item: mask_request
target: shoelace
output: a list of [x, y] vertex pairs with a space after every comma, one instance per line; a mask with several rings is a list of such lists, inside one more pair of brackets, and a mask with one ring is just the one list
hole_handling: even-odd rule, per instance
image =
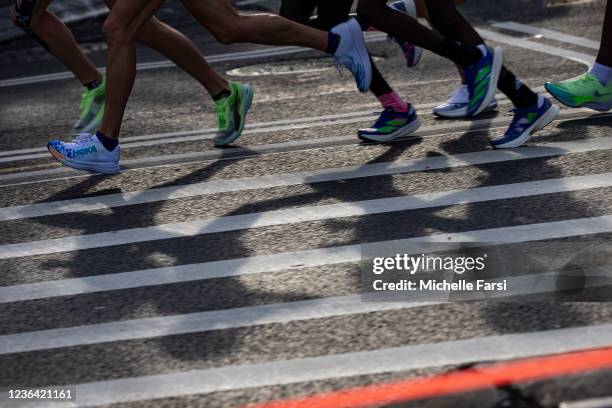
[[583, 76], [579, 78], [577, 82], [581, 88], [585, 87], [589, 84], [593, 82], [596, 82], [596, 79], [591, 76], [585, 75], [583, 75]]
[[81, 94], [81, 101], [80, 105], [81, 113], [83, 114], [86, 112], [84, 112], [87, 106], [88, 101], [89, 101], [88, 95], [89, 93], [87, 92], [85, 92]]
[[511, 123], [510, 127], [520, 127], [521, 129], [525, 128], [526, 125], [528, 125], [528, 120], [527, 123], [518, 123], [522, 120], [526, 118], [526, 111], [522, 111], [516, 108], [514, 108], [510, 110], [509, 109], [508, 114], [513, 114], [513, 119]]
[[218, 122], [218, 125], [220, 129], [224, 129], [227, 125], [227, 119], [224, 113], [226, 106], [224, 105], [216, 105], [215, 109], [216, 109], [217, 118]]
[[91, 140], [92, 135], [87, 133], [82, 133], [77, 135], [73, 141], [75, 143], [82, 143]]

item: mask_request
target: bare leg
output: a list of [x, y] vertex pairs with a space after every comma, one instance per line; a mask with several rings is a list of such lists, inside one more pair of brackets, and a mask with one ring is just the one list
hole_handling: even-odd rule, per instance
[[202, 55], [195, 47], [192, 42], [181, 33], [153, 17], [143, 25], [136, 35], [136, 40], [156, 50], [172, 61], [180, 68], [188, 73], [198, 81], [201, 85], [205, 87], [211, 96], [214, 96], [225, 90], [228, 90], [228, 81], [211, 68]]
[[139, 28], [147, 21], [162, 4], [165, 0], [125, 0], [116, 2], [104, 25], [108, 46], [106, 100], [106, 108], [103, 121], [100, 130], [104, 135], [110, 138], [118, 138], [126, 105], [134, 83], [136, 68], [136, 61], [134, 37]]
[[327, 49], [328, 36], [326, 32], [295, 23], [280, 16], [269, 14], [243, 15], [237, 13], [229, 0], [210, 0], [206, 1], [196, 0], [183, 0], [183, 4], [197, 20], [221, 42], [225, 44], [244, 42], [271, 45], [298, 45], [323, 51]]
[[[172, 61], [180, 68], [188, 73], [198, 81], [212, 96], [217, 95], [223, 91], [228, 89], [228, 84], [226, 80], [211, 68], [192, 42], [181, 33], [154, 17], [152, 17], [138, 30], [135, 37], [136, 41], [153, 48]], [[117, 0], [107, 0], [106, 2], [111, 10]]]
[[[60, 19], [46, 9], [52, 0], [39, 0], [35, 4], [31, 20], [30, 29], [49, 46], [49, 52], [63, 62], [66, 66], [77, 78], [83, 85], [96, 80], [101, 80], [102, 76], [84, 54], [78, 45], [74, 37], [70, 31]], [[17, 4], [22, 4], [19, 0]]]

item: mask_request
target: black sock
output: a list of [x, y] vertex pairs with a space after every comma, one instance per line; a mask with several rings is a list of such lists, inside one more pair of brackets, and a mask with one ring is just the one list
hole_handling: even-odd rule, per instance
[[92, 90], [98, 87], [102, 84], [102, 80], [95, 80], [85, 84], [84, 85], [88, 90]]
[[372, 92], [378, 97], [389, 94], [393, 91], [380, 72], [374, 62], [370, 55], [370, 60], [372, 67], [372, 78], [370, 90]]
[[224, 90], [217, 94], [212, 96], [213, 100], [216, 101], [230, 96], [231, 95], [231, 91], [227, 89]]
[[331, 55], [335, 54], [336, 51], [339, 45], [341, 40], [340, 36], [330, 31], [328, 33], [328, 43], [327, 47], [326, 52]]
[[532, 106], [538, 102], [538, 96], [519, 80], [515, 76], [512, 72], [508, 71], [505, 67], [502, 67], [498, 84], [498, 89], [504, 93], [512, 102], [517, 108], [527, 108]]
[[452, 61], [463, 68], [465, 68], [478, 62], [483, 56], [481, 52], [477, 47], [459, 43], [449, 38], [445, 38], [440, 44], [434, 52]]
[[119, 142], [118, 139], [115, 139], [109, 138], [103, 134], [99, 131], [96, 134], [96, 135], [98, 139], [109, 152], [114, 150], [117, 146]]

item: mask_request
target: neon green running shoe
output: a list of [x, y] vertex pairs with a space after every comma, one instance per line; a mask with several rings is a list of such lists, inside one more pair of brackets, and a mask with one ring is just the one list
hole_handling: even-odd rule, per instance
[[229, 81], [230, 94], [228, 97], [218, 100], [215, 107], [218, 123], [219, 130], [214, 140], [214, 145], [218, 147], [226, 146], [230, 144], [240, 137], [245, 127], [247, 115], [252, 103], [253, 95], [252, 86]]
[[74, 125], [75, 132], [84, 133], [89, 133], [98, 128], [102, 121], [105, 104], [105, 88], [106, 78], [104, 75], [99, 86], [91, 90], [86, 90], [82, 95], [81, 106], [80, 104], [81, 112], [80, 118]]
[[612, 109], [612, 83], [605, 87], [593, 74], [586, 73], [581, 76], [574, 79], [556, 83], [550, 82], [545, 84], [547, 91], [563, 104], [572, 108], [587, 107], [597, 111], [604, 112]]

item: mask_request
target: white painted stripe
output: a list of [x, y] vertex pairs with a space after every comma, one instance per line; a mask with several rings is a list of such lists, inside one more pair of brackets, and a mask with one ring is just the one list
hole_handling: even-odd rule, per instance
[[[288, 125], [246, 130], [243, 132], [243, 136], [265, 133], [303, 129], [318, 127], [331, 126], [366, 122], [370, 122], [376, 118], [376, 113], [371, 111], [366, 115], [343, 119], [336, 119], [331, 121], [307, 123], [297, 123]], [[164, 139], [159, 139], [139, 141], [135, 142], [121, 143], [121, 148], [124, 149], [180, 143], [212, 139], [215, 136], [209, 132], [204, 134], [196, 134], [188, 136], [183, 136]], [[26, 160], [42, 158], [52, 159], [45, 147], [42, 153], [35, 153], [16, 156], [0, 157], [0, 163], [21, 160]], [[351, 138], [356, 139], [353, 135]]]
[[[358, 121], [370, 120], [378, 112], [373, 109], [372, 110], [351, 112], [327, 115], [260, 122], [251, 123], [246, 125], [244, 134], [251, 134], [303, 128], [304, 127], [292, 127], [309, 123], [315, 123], [313, 127], [319, 126], [334, 125], [336, 119], [352, 119], [359, 118]], [[218, 130], [214, 127], [194, 130], [134, 136], [128, 136], [121, 139], [123, 148], [139, 146], [144, 146], [144, 144], [136, 144], [130, 142], [145, 141], [153, 141], [157, 139], [156, 145], [172, 141], [181, 140], [186, 137], [185, 141], [212, 139]], [[0, 152], [1, 162], [41, 157], [33, 154], [48, 151], [43, 147], [29, 148]], [[438, 105], [440, 103], [422, 104], [423, 108], [430, 108]], [[10, 160], [5, 157], [13, 156]], [[195, 140], [193, 136], [197, 137]]]
[[555, 56], [575, 61], [586, 65], [590, 67], [595, 63], [595, 56], [565, 49], [518, 38], [483, 29], [478, 29], [479, 34], [485, 39], [494, 41], [505, 44]]
[[501, 22], [492, 24], [493, 27], [524, 33], [536, 36], [540, 36], [546, 38], [595, 50], [599, 50], [600, 42], [587, 39], [583, 37], [576, 36], [553, 30], [545, 29], [511, 21]]
[[247, 214], [235, 215], [131, 229], [4, 245], [0, 246], [0, 259], [49, 254], [177, 238], [239, 230], [276, 226], [333, 219], [463, 204], [513, 198], [608, 187], [612, 186], [612, 173], [599, 174], [528, 182], [424, 194], [335, 204], [302, 207]]
[[[361, 120], [370, 120], [380, 112], [376, 108], [380, 106], [378, 103], [371, 103], [372, 109], [366, 110], [316, 116], [275, 120], [250, 123], [246, 125], [244, 134], [254, 134], [263, 132], [262, 127], [267, 132], [271, 132], [281, 130], [286, 130], [286, 126], [316, 122], [315, 126], [335, 125], [334, 120], [338, 119], [357, 118]], [[201, 136], [197, 139], [189, 139], [192, 140], [202, 140], [211, 139], [219, 129], [215, 128], [204, 128], [192, 130], [153, 134], [149, 135], [127, 136], [121, 138], [122, 143], [148, 140], [161, 139], [160, 144], [166, 142], [166, 139], [176, 139], [185, 136]], [[0, 151], [0, 157], [15, 156], [13, 160], [25, 160], [29, 154], [47, 152], [46, 148], [42, 147], [35, 147], [4, 151]], [[434, 102], [415, 105], [415, 109], [419, 110], [426, 109], [430, 109], [441, 104], [443, 102]], [[502, 94], [498, 94], [497, 98], [499, 104], [509, 103], [509, 100]], [[534, 92], [539, 92], [544, 91], [544, 87], [534, 88]], [[127, 147], [123, 143], [122, 148]]]
[[414, 370], [426, 368], [462, 365], [475, 362], [508, 360], [562, 353], [609, 346], [612, 342], [612, 325], [578, 327], [450, 341], [357, 352], [234, 366], [229, 366], [141, 377], [117, 379], [76, 385], [79, 406], [96, 406], [225, 391], [239, 389], [328, 380], [339, 378]]
[[612, 407], [612, 396], [607, 397], [597, 398], [583, 400], [579, 401], [566, 402], [562, 402], [559, 406], [559, 408], [608, 408]]
[[[290, 47], [276, 47], [264, 48], [248, 51], [218, 54], [210, 56], [206, 56], [206, 60], [210, 63], [236, 61], [267, 57], [279, 56], [307, 52], [318, 52], [308, 48], [296, 47], [288, 46]], [[4, 80], [0, 80], [0, 88], [5, 87], [39, 83], [73, 78], [74, 76], [71, 72], [66, 71], [56, 73], [9, 79]], [[166, 60], [137, 64], [137, 71], [144, 71], [163, 68], [170, 68], [176, 66], [173, 62]], [[366, 42], [370, 43], [382, 41], [386, 40], [386, 34], [378, 33], [365, 33]], [[105, 72], [106, 67], [101, 67], [97, 69], [101, 72]]]
[[[379, 110], [373, 110], [360, 111], [291, 119], [260, 122], [247, 125], [243, 135], [249, 135], [282, 131], [348, 124], [372, 121], [378, 116]], [[212, 139], [216, 133], [218, 129], [209, 128], [205, 129], [147, 135], [129, 136], [121, 139], [121, 145], [122, 149], [138, 147], [153, 146], [163, 144], [207, 140]], [[51, 158], [45, 147], [36, 147], [0, 152], [0, 163], [41, 158]], [[429, 109], [438, 105], [442, 102], [435, 102], [414, 106], [418, 109]], [[510, 102], [505, 98], [500, 98], [498, 102], [503, 103]], [[593, 113], [585, 109], [584, 113]], [[577, 114], [573, 110], [572, 115]], [[568, 113], [563, 111], [562, 115]]]
[[[234, 148], [228, 151], [218, 149], [209, 151], [172, 154], [168, 155], [125, 160], [121, 162], [122, 172], [146, 168], [156, 168], [171, 165], [196, 163], [206, 160], [221, 160], [226, 158], [235, 159], [239, 157], [251, 157], [255, 155], [267, 154], [284, 152], [325, 148], [327, 144], [347, 144], [358, 143], [355, 135], [345, 135], [292, 141], [261, 145]], [[450, 133], [489, 130], [506, 127], [511, 119], [500, 117], [492, 119], [483, 119], [469, 122], [463, 121], [423, 127], [409, 137], [415, 138], [422, 137], [434, 137]], [[67, 178], [85, 178], [95, 176], [91, 174], [64, 167], [42, 170], [26, 171], [4, 174], [0, 175], [0, 186], [28, 184]], [[611, 116], [607, 114], [593, 114], [593, 110], [586, 109], [564, 109], [554, 123], [565, 119], [580, 120], [595, 117], [601, 118]], [[48, 176], [57, 176], [52, 178], [39, 179]], [[227, 152], [234, 153], [227, 157]]]
[[532, 146], [511, 150], [496, 150], [391, 162], [325, 169], [321, 170], [212, 181], [140, 191], [52, 202], [0, 208], [0, 221], [61, 214], [110, 208], [206, 195], [304, 184], [311, 184], [341, 180], [416, 172], [427, 170], [452, 168], [517, 160], [556, 156], [602, 150], [612, 149], [612, 137], [555, 143], [547, 146]]
[[316, 319], [414, 307], [426, 306], [431, 303], [417, 302], [362, 302], [360, 294], [347, 296], [281, 303], [170, 316], [147, 318], [57, 329], [30, 332], [0, 336], [0, 354], [6, 354], [59, 348], [156, 337], [255, 326], [259, 325]]
[[443, 242], [447, 244], [458, 242], [490, 242], [496, 244], [533, 241], [612, 232], [612, 216], [599, 217], [474, 231], [459, 233], [441, 234], [390, 241], [282, 253], [186, 265], [176, 266], [97, 276], [40, 282], [28, 284], [0, 287], [0, 303], [4, 303], [115, 290], [211, 279], [281, 271], [296, 268], [314, 267], [360, 261], [362, 256], [362, 251], [369, 253], [383, 253], [385, 248], [402, 246], [406, 253], [424, 251], [423, 245], [434, 242]]
[[[343, 296], [236, 308], [177, 315], [146, 318], [27, 332], [0, 336], [0, 354], [7, 354], [96, 344], [193, 333], [249, 327], [268, 324], [279, 324], [299, 321], [429, 306], [446, 302], [418, 301], [416, 295], [411, 299], [404, 294], [399, 294], [397, 302], [391, 302], [388, 297], [382, 297], [377, 301], [375, 295], [368, 296], [368, 301], [364, 301], [360, 294]], [[495, 292], [484, 295], [480, 293], [462, 294], [455, 292], [453, 301], [496, 299], [553, 293], [557, 290], [559, 272], [548, 273], [501, 277], [487, 282], [506, 282], [508, 290], [504, 292]], [[610, 278], [610, 271], [602, 269], [586, 273], [584, 288], [600, 287], [608, 285], [608, 279], [603, 281], [599, 278]], [[440, 299], [449, 295], [440, 292]]]

